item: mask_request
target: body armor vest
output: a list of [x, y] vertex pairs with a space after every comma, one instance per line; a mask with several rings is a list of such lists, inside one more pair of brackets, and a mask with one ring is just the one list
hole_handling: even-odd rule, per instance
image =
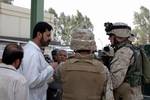
[[104, 89], [104, 85], [106, 81], [106, 74], [104, 70], [103, 64], [97, 60], [93, 59], [80, 59], [72, 58], [74, 59], [70, 59], [61, 67], [63, 68], [61, 72], [61, 79], [63, 91], [62, 99], [65, 100], [101, 100], [101, 97]]

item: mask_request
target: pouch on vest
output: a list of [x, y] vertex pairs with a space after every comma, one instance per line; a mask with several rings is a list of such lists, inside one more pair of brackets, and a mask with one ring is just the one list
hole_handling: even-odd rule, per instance
[[150, 82], [150, 62], [147, 55], [146, 54], [143, 47], [141, 46], [138, 47], [134, 46], [126, 46], [132, 49], [134, 53], [139, 52], [140, 52], [142, 60], [142, 65], [141, 63], [142, 67], [142, 72], [143, 80], [142, 80], [144, 84], [149, 84]]
[[144, 50], [145, 49], [140, 48], [142, 58], [142, 62], [143, 74], [143, 80], [144, 84], [146, 84], [150, 83], [150, 62]]
[[[130, 66], [129, 67], [127, 71], [126, 76], [124, 82], [125, 82], [129, 83], [131, 87], [135, 87], [141, 85], [142, 83], [143, 72], [141, 71], [143, 70], [142, 67], [142, 56], [141, 55], [140, 48], [130, 44], [127, 44], [126, 47], [129, 47], [133, 52], [133, 54], [130, 60], [133, 62]], [[132, 61], [132, 60], [133, 56], [135, 58], [133, 60], [135, 61]]]
[[[140, 47], [135, 47], [134, 50], [132, 51], [136, 52], [134, 51], [137, 50], [140, 52], [142, 59], [142, 69], [143, 83], [145, 84], [149, 84], [150, 82], [150, 62], [147, 55], [146, 54], [143, 47], [139, 46]], [[132, 49], [134, 48], [130, 47]]]

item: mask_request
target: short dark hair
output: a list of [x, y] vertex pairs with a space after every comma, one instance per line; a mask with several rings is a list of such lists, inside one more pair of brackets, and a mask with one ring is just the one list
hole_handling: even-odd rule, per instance
[[53, 49], [51, 53], [53, 55], [51, 56], [57, 55], [57, 54], [59, 50], [60, 49]]
[[57, 56], [59, 49], [53, 49], [51, 53], [52, 57], [52, 58], [56, 63], [57, 59], [55, 59], [55, 56]]
[[49, 31], [53, 30], [52, 26], [50, 25], [46, 22], [38, 22], [35, 26], [33, 30], [33, 32], [32, 39], [33, 39], [37, 36], [37, 32], [44, 33], [47, 29]]
[[16, 59], [18, 59], [22, 60], [23, 56], [23, 50], [21, 46], [14, 43], [12, 44], [5, 45], [7, 46], [4, 48], [4, 51], [2, 57], [2, 62], [9, 65], [13, 63]]

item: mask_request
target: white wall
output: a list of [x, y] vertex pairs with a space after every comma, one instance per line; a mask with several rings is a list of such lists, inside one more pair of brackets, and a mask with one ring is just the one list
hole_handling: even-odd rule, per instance
[[[0, 36], [18, 37], [25, 38], [30, 38], [30, 10], [25, 8], [15, 6], [3, 3], [0, 3]], [[53, 17], [52, 15], [48, 13], [44, 13], [44, 20], [51, 24], [53, 20], [52, 21]]]

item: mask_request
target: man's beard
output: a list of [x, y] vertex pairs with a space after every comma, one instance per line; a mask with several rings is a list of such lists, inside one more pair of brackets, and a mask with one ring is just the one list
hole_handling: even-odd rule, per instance
[[48, 46], [50, 42], [50, 40], [46, 41], [44, 41], [43, 35], [40, 41], [42, 47], [43, 46]]

